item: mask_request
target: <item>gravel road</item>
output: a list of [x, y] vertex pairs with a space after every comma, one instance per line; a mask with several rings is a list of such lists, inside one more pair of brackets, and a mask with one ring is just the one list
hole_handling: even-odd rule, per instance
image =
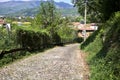
[[88, 69], [87, 69], [85, 61], [82, 53], [79, 49], [79, 44], [71, 44], [61, 47], [56, 47], [52, 49], [46, 50], [48, 51], [42, 52], [37, 54], [24, 59], [22, 59], [11, 64], [0, 69], [0, 80], [88, 80]]

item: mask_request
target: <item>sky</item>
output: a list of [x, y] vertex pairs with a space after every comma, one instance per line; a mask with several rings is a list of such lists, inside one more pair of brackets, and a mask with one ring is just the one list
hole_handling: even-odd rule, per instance
[[[60, 2], [65, 2], [71, 4], [71, 0], [55, 0], [53, 1]], [[0, 2], [11, 1], [9, 0], [0, 0]], [[13, 0], [16, 1], [31, 1], [29, 0]]]

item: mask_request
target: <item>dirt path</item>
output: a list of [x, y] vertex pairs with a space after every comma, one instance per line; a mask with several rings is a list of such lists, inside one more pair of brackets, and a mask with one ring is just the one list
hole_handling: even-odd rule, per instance
[[29, 57], [18, 62], [16, 62], [1, 69], [0, 70], [0, 80], [88, 80], [88, 72], [85, 61], [84, 62], [84, 57], [82, 53], [80, 52], [79, 48], [79, 44], [72, 44], [62, 47], [56, 47], [52, 49], [46, 51], [42, 53], [32, 56]]

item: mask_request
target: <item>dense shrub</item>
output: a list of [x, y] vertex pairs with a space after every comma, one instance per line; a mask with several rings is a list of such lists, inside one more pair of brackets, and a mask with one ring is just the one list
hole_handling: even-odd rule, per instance
[[26, 47], [24, 48], [28, 48], [32, 50], [32, 51], [37, 50], [38, 50], [49, 47], [50, 46], [63, 44], [61, 43], [69, 43], [73, 42], [74, 38], [74, 35], [73, 37], [74, 34], [70, 34], [74, 31], [72, 30], [70, 30], [69, 32], [66, 30], [67, 31], [62, 34], [64, 35], [60, 35], [60, 34], [56, 32], [51, 32], [53, 33], [49, 34], [48, 33], [44, 31], [44, 33], [41, 29], [41, 31], [28, 30], [19, 28], [18, 30], [17, 28], [17, 37], [16, 35], [17, 39], [17, 42], [22, 48]]
[[81, 37], [76, 37], [74, 40], [75, 42], [80, 43], [84, 41], [85, 40]]
[[45, 32], [41, 32], [39, 31], [37, 32], [30, 30], [18, 29], [17, 32], [17, 41], [19, 45], [20, 43], [21, 47], [26, 47], [31, 49], [32, 51], [41, 49], [47, 47], [50, 43], [51, 45], [51, 40], [50, 42], [51, 39], [49, 35]]

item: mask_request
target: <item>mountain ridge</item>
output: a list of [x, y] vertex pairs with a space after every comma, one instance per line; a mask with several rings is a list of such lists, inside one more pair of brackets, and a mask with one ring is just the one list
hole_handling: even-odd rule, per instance
[[[24, 10], [31, 9], [35, 9], [39, 7], [40, 6], [40, 2], [42, 1], [21, 1], [11, 0], [13, 1], [1, 2], [0, 3], [0, 15], [6, 15], [19, 12]], [[72, 10], [73, 7], [74, 6], [68, 3], [62, 2], [54, 2], [56, 7], [60, 9], [70, 9], [71, 8]]]

